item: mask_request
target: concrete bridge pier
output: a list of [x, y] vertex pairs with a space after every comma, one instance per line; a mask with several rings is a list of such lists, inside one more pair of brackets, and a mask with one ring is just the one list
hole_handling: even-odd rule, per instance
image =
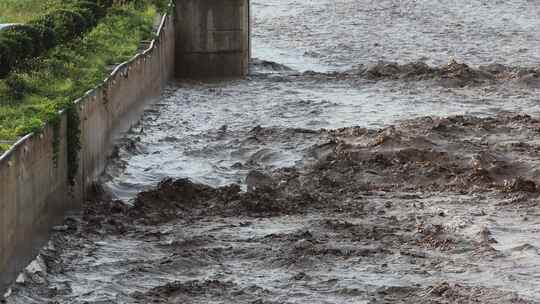
[[176, 0], [176, 76], [180, 78], [193, 78], [197, 79], [206, 78], [239, 77], [247, 75], [250, 52], [250, 31], [249, 0]]

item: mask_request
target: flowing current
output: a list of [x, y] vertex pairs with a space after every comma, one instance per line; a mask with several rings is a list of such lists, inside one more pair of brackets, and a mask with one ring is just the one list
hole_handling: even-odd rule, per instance
[[[540, 116], [540, 83], [533, 72], [540, 64], [540, 2], [527, 0], [503, 1], [458, 0], [449, 1], [345, 0], [251, 0], [253, 61], [249, 78], [209, 82], [173, 81], [163, 93], [160, 100], [147, 108], [140, 122], [119, 140], [117, 157], [112, 159], [102, 179], [103, 187], [115, 198], [131, 204], [140, 191], [152, 189], [165, 178], [185, 178], [214, 188], [237, 183], [246, 191], [245, 177], [254, 170], [269, 172], [280, 168], [305, 166], [318, 158], [312, 147], [325, 142], [326, 130], [354, 127], [378, 129], [427, 116], [440, 117], [467, 115], [483, 119], [506, 113]], [[161, 224], [153, 231], [138, 232], [143, 235], [162, 234], [163, 240], [145, 239], [136, 233], [129, 236], [90, 236], [62, 253], [60, 260], [69, 264], [61, 271], [52, 270], [40, 284], [30, 284], [30, 273], [14, 287], [7, 303], [149, 303], [150, 296], [159, 303], [421, 303], [425, 297], [446, 293], [446, 283], [457, 291], [454, 300], [427, 303], [464, 303], [460, 293], [470, 292], [468, 300], [478, 298], [487, 303], [536, 303], [540, 301], [540, 214], [533, 208], [518, 210], [499, 210], [495, 195], [478, 193], [429, 195], [420, 193], [412, 204], [406, 193], [364, 197], [366, 210], [381, 212], [370, 220], [374, 227], [348, 237], [341, 226], [362, 227], [370, 217], [321, 213], [253, 219], [227, 217]], [[499, 259], [464, 249], [449, 258], [443, 250], [425, 255], [407, 247], [392, 247], [406, 238], [407, 230], [396, 239], [381, 241], [381, 253], [359, 241], [360, 235], [369, 235], [378, 240], [376, 229], [386, 229], [394, 216], [414, 230], [415, 224], [433, 221], [464, 237], [475, 238], [478, 232], [487, 231], [497, 242], [491, 246], [503, 256]], [[437, 68], [451, 62], [462, 62], [474, 69], [480, 66], [505, 67], [512, 71], [508, 77], [480, 83], [466, 81], [461, 85], [445, 85], [430, 77], [388, 77], [384, 72], [376, 78], [361, 72], [382, 62], [421, 63]], [[511, 145], [515, 139], [534, 145], [538, 139], [533, 135], [481, 134], [482, 125], [464, 134], [453, 134], [465, 143], [474, 142], [473, 154], [484, 141]], [[285, 250], [264, 255], [259, 250], [288, 245], [284, 239], [296, 241], [291, 246], [306, 254], [294, 256]], [[359, 247], [379, 252], [376, 257], [345, 259]], [[195, 258], [184, 252], [172, 258], [169, 246], [205, 251]], [[520, 159], [531, 166], [529, 177], [536, 178], [537, 161]], [[460, 151], [454, 143], [443, 146], [467, 158], [469, 150]], [[299, 264], [269, 259], [274, 254], [283, 255]], [[313, 252], [321, 253], [319, 244], [325, 244], [324, 259]], [[220, 252], [233, 247], [236, 254]], [[337, 255], [336, 261], [325, 260], [333, 254]], [[334, 252], [338, 246], [343, 256]], [[434, 144], [434, 150], [444, 147]], [[37, 260], [32, 267], [43, 263]]]
[[445, 88], [426, 81], [410, 82], [339, 79], [298, 74], [306, 71], [327, 72], [348, 70], [357, 66], [374, 64], [380, 61], [404, 63], [421, 61], [431, 65], [443, 65], [453, 59], [473, 65], [503, 64], [507, 66], [534, 67], [540, 63], [540, 34], [534, 29], [540, 27], [540, 5], [530, 1], [325, 1], [321, 0], [301, 1], [270, 0], [266, 1], [252, 1], [252, 37], [253, 57], [273, 63], [269, 64], [254, 63], [252, 76], [246, 79], [211, 83], [172, 83], [158, 103], [147, 110], [139, 126], [127, 138], [129, 151], [121, 150], [120, 166], [109, 166], [107, 186], [121, 199], [130, 199], [143, 188], [154, 185], [165, 177], [188, 177], [201, 182], [217, 186], [242, 180], [247, 171], [235, 169], [234, 164], [248, 161], [266, 167], [288, 166], [300, 159], [303, 142], [277, 142], [264, 147], [242, 143], [238, 140], [256, 126], [318, 129], [357, 126], [377, 128], [405, 119], [429, 115], [444, 116], [460, 114], [487, 116], [503, 111], [524, 112], [533, 115], [540, 111], [538, 88], [499, 84], [475, 87]]

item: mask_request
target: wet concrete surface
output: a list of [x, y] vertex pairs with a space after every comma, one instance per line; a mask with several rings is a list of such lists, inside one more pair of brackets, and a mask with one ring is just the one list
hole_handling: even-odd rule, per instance
[[180, 81], [171, 83], [159, 102], [147, 109], [140, 123], [120, 140], [93, 199], [86, 204], [84, 213], [67, 218], [47, 247], [14, 284], [6, 303], [540, 303], [540, 215], [538, 211], [540, 141], [538, 59], [537, 15], [540, 5], [531, 1], [275, 1], [253, 1], [254, 23], [254, 60], [250, 78], [206, 83]]

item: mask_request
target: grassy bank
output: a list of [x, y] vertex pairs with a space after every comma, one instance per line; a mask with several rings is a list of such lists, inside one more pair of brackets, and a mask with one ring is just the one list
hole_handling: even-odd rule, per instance
[[53, 10], [59, 8], [63, 5], [61, 0], [0, 0], [0, 23], [25, 23]]
[[[134, 55], [139, 47], [141, 40], [147, 40], [152, 38], [153, 22], [157, 12], [155, 6], [150, 4], [141, 6], [139, 1], [139, 5], [128, 5], [111, 8], [106, 17], [101, 20], [98, 25], [83, 37], [67, 44], [61, 45], [50, 50], [43, 56], [26, 63], [23, 70], [11, 72], [6, 79], [0, 79], [0, 141], [14, 141], [25, 134], [41, 129], [44, 123], [55, 118], [59, 110], [68, 106], [87, 91], [103, 81], [108, 75], [110, 66], [125, 61]], [[0, 143], [0, 152], [6, 149], [8, 145]]]

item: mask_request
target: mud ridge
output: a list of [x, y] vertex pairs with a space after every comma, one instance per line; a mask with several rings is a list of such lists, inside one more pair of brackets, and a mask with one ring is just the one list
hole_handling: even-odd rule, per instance
[[424, 62], [420, 61], [402, 64], [395, 62], [389, 62], [383, 61], [373, 64], [362, 64], [344, 72], [336, 72], [322, 73], [310, 71], [295, 75], [307, 77], [323, 77], [343, 79], [354, 79], [359, 77], [365, 79], [375, 81], [389, 80], [398, 81], [432, 81], [444, 87], [455, 88], [470, 86], [488, 85], [500, 83], [508, 83], [527, 88], [540, 88], [540, 70], [536, 68], [515, 67], [498, 64], [483, 65], [475, 67], [452, 60], [448, 64], [440, 66], [430, 66]]
[[[185, 179], [165, 179], [154, 189], [142, 192], [130, 203], [114, 200], [97, 186], [95, 198], [87, 203], [80, 217], [67, 219], [53, 238], [54, 251], [46, 248], [36, 262], [41, 268], [28, 273], [14, 285], [6, 303], [213, 303], [292, 303], [322, 299], [335, 303], [349, 303], [354, 300], [376, 303], [461, 303], [473, 298], [482, 303], [534, 303], [539, 296], [531, 277], [520, 279], [524, 270], [510, 268], [517, 258], [535, 265], [534, 247], [528, 241], [513, 243], [510, 250], [505, 250], [506, 236], [496, 222], [505, 216], [521, 215], [524, 222], [534, 224], [537, 217], [532, 211], [538, 206], [538, 176], [540, 120], [524, 115], [502, 115], [491, 118], [456, 116], [446, 118], [428, 117], [406, 121], [377, 131], [356, 127], [312, 132], [318, 139], [307, 152], [305, 165], [268, 171], [252, 170], [246, 178], [246, 192], [237, 184], [221, 187], [212, 187]], [[273, 128], [256, 127], [250, 133], [259, 136], [273, 134]], [[512, 276], [486, 276], [486, 273], [508, 273]], [[304, 135], [299, 129], [291, 134]]]

